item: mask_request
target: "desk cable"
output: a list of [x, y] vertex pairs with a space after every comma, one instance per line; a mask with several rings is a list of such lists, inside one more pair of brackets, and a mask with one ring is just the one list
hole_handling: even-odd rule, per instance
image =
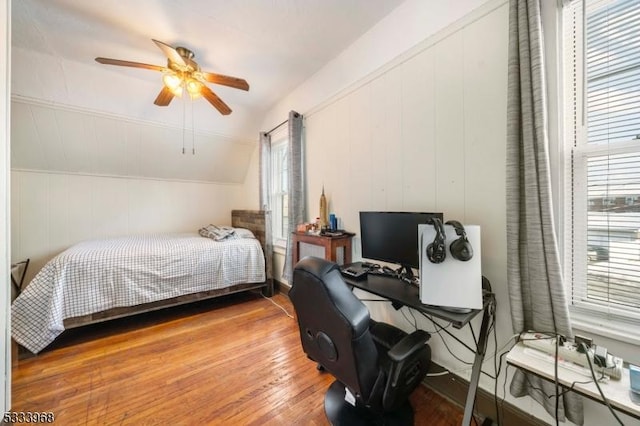
[[[431, 316], [419, 311], [420, 314], [431, 322], [436, 328], [435, 332], [441, 339], [445, 347], [450, 354], [452, 356], [460, 362], [468, 366], [472, 366], [473, 362], [466, 361], [458, 357], [451, 349], [440, 332], [444, 332], [471, 352], [475, 353], [477, 352], [477, 348], [475, 350], [456, 336], [446, 329], [452, 325], [451, 321], [445, 326], [442, 325]], [[491, 311], [491, 317], [492, 319], [487, 332], [488, 336], [493, 330], [495, 346], [497, 348], [497, 337], [495, 333], [495, 311]], [[471, 367], [459, 370], [437, 373], [430, 373], [426, 376], [433, 376], [442, 375], [459, 372], [468, 371]], [[470, 323], [469, 325], [477, 347], [478, 344], [472, 325]], [[497, 378], [484, 371], [480, 372], [495, 380]], [[496, 355], [497, 351], [493, 351], [495, 352], [489, 356], [489, 358]], [[515, 337], [517, 337], [517, 335], [509, 339], [507, 343]], [[483, 364], [488, 361], [488, 359], [484, 359]], [[409, 308], [409, 309], [413, 316], [413, 310]], [[412, 324], [415, 328], [417, 324]], [[410, 324], [412, 323], [405, 317]]]
[[[556, 395], [554, 394], [550, 395], [545, 392], [542, 388], [538, 387], [531, 382], [528, 374], [524, 374], [524, 376], [527, 381], [529, 387], [548, 399], [554, 398]], [[587, 384], [595, 382], [592, 378], [591, 380], [581, 381], [573, 381], [571, 386], [565, 388], [560, 394], [561, 397], [572, 391], [577, 384]], [[508, 370], [511, 365], [507, 363], [503, 385], [503, 396], [501, 400], [502, 405], [506, 396], [506, 386], [508, 375]], [[601, 373], [601, 377], [595, 381], [601, 381], [605, 377], [604, 373]], [[504, 355], [506, 355], [507, 351]]]
[[[508, 370], [510, 366], [508, 363], [506, 366], [503, 383], [503, 395], [501, 399], [499, 405], [497, 400], [498, 390], [498, 386], [497, 379], [494, 385], [494, 395], [496, 396], [495, 405], [496, 412], [499, 420], [501, 409], [504, 405], [504, 401], [506, 397], [506, 387], [508, 376]], [[522, 340], [526, 340], [521, 338], [521, 334], [516, 334], [510, 338], [508, 344], [511, 340], [515, 340], [514, 341], [511, 347], [500, 355], [498, 365], [498, 371], [501, 371], [504, 359], [504, 358], [517, 343]], [[558, 393], [551, 395], [546, 394], [543, 389], [537, 387], [532, 384], [527, 374], [524, 375], [528, 383], [529, 387], [539, 392], [543, 395], [549, 399], [553, 397]], [[556, 412], [558, 407], [556, 403]], [[556, 413], [556, 422], [558, 417]], [[553, 337], [549, 336], [548, 338], [550, 339]]]
[[[594, 369], [590, 357], [586, 355], [589, 366], [592, 378], [604, 402], [612, 414], [619, 423], [619, 424], [624, 426], [624, 424], [615, 412], [607, 399], [604, 394], [599, 384], [599, 380], [596, 380]], [[580, 343], [581, 348], [584, 350], [585, 354], [587, 353], [587, 348], [584, 343]], [[556, 362], [557, 364], [557, 359]]]
[[[525, 373], [526, 379], [530, 388], [536, 390], [549, 399], [553, 397], [555, 400], [555, 414], [556, 426], [559, 426], [559, 413], [560, 397], [566, 393], [559, 390], [560, 386], [558, 378], [558, 369], [559, 359], [558, 361], [559, 343], [560, 339], [565, 337], [560, 335], [555, 331], [553, 332], [543, 332], [549, 336], [542, 339], [555, 339], [554, 352], [555, 350], [554, 363], [554, 381], [555, 393], [552, 395], [547, 395], [543, 389], [533, 386], [527, 374]], [[517, 341], [531, 340], [529, 339], [524, 339], [521, 338]], [[575, 381], [571, 387], [575, 386]]]
[[[452, 325], [451, 321], [447, 325], [443, 326], [436, 321], [430, 316], [422, 312], [418, 312], [431, 322], [436, 327], [436, 331], [428, 331], [432, 334], [438, 334], [450, 354], [459, 361], [467, 365], [472, 365], [472, 363], [461, 359], [453, 353], [440, 333], [442, 330], [451, 337], [467, 348], [470, 352], [475, 352], [472, 348], [451, 333], [446, 329]], [[410, 320], [402, 309], [400, 311], [406, 321], [416, 330], [418, 329], [417, 320], [413, 311], [415, 310], [410, 307], [406, 306], [410, 313], [414, 321]], [[376, 302], [391, 302], [390, 300], [384, 299], [360, 299], [361, 301]], [[437, 375], [441, 375], [441, 373], [431, 373]], [[431, 376], [428, 373], [427, 376]]]
[[[494, 380], [494, 400], [497, 420], [500, 425], [501, 412], [500, 408], [503, 404], [506, 396], [506, 392], [507, 370], [505, 370], [505, 377], [503, 387], [503, 397], [499, 403], [498, 388], [498, 378], [502, 371], [503, 362], [505, 357], [516, 343], [516, 339], [520, 337], [520, 334], [515, 334], [509, 337], [505, 343], [498, 349], [496, 329], [496, 310], [492, 307], [488, 307], [491, 318], [491, 322], [488, 327], [487, 335], [490, 335], [493, 330], [494, 351], [490, 353], [486, 353], [483, 361], [483, 365], [493, 358], [495, 377], [481, 369], [481, 373], [484, 374]], [[430, 321], [435, 327], [435, 331], [441, 339], [447, 350], [452, 356], [462, 363], [468, 366], [464, 368], [455, 370], [446, 370], [441, 372], [429, 373], [425, 376], [431, 377], [462, 373], [468, 371], [472, 368], [472, 363], [463, 360], [456, 356], [448, 345], [441, 333], [443, 331], [462, 345], [472, 352], [476, 352], [468, 345], [446, 329], [453, 324], [450, 322], [443, 326], [431, 316], [420, 311], [417, 311], [424, 317]], [[413, 320], [413, 322], [402, 309], [401, 312], [405, 320], [415, 329], [417, 329], [417, 321], [412, 308], [407, 307]], [[360, 300], [375, 302], [390, 302], [385, 299], [362, 299]], [[472, 334], [477, 345], [478, 343], [470, 323], [469, 325], [472, 329]], [[511, 345], [507, 350], [504, 349]]]
[[[560, 339], [565, 337], [554, 332], [537, 332], [537, 333], [549, 335], [544, 339], [556, 339], [556, 351], [554, 365], [554, 383], [556, 386], [556, 393], [552, 395], [546, 394], [543, 389], [540, 388], [533, 385], [529, 379], [529, 377], [525, 372], [525, 377], [529, 386], [549, 399], [554, 397], [556, 400], [556, 425], [559, 421], [558, 416], [558, 410], [559, 398], [572, 390], [576, 384], [583, 384], [594, 383], [601, 397], [603, 402], [620, 425], [625, 425], [616, 413], [608, 400], [605, 396], [599, 384], [600, 381], [605, 378], [605, 374], [602, 372], [600, 378], [596, 378], [595, 371], [590, 357], [587, 355], [588, 349], [584, 343], [580, 343], [580, 346], [584, 352], [588, 362], [592, 380], [584, 381], [573, 381], [570, 387], [566, 388], [561, 392], [559, 392], [558, 370], [558, 343]], [[506, 391], [506, 374], [505, 376], [505, 382], [503, 386], [503, 402]], [[527, 340], [522, 338], [517, 341]]]
[[[472, 363], [461, 360], [455, 356], [446, 343], [444, 339], [440, 336], [440, 332], [443, 331], [452, 338], [471, 352], [475, 353], [476, 351], [464, 342], [461, 339], [454, 335], [446, 329], [452, 324], [450, 323], [444, 327], [437, 322], [433, 317], [422, 312], [418, 312], [423, 316], [434, 324], [437, 328], [436, 332], [441, 338], [445, 346], [452, 356], [456, 357], [459, 361], [471, 366]], [[471, 324], [468, 325], [471, 327]]]
[[[432, 318], [432, 317], [420, 312], [424, 316], [431, 321], [436, 328], [436, 331], [427, 331], [431, 334], [436, 334], [440, 337], [448, 352], [455, 358], [462, 363], [470, 366], [472, 363], [464, 360], [455, 355], [439, 332], [444, 331], [459, 342], [460, 344], [464, 346], [469, 350], [473, 352], [473, 349], [445, 329], [452, 325], [450, 321], [445, 327], [441, 325]], [[400, 308], [400, 312], [406, 321], [416, 330], [418, 329], [416, 318], [412, 308], [405, 306], [413, 318], [413, 322], [408, 318], [404, 310]], [[389, 300], [383, 299], [359, 299], [363, 301], [376, 302], [390, 302]], [[426, 377], [449, 374], [449, 372], [442, 372], [440, 373], [428, 373]]]

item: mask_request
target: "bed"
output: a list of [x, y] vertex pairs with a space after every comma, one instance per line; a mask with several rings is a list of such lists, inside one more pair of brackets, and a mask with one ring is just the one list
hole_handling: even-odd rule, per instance
[[251, 210], [232, 210], [232, 236], [219, 241], [194, 233], [139, 235], [81, 242], [60, 253], [48, 262], [12, 304], [12, 335], [15, 341], [35, 354], [41, 351], [66, 329], [243, 291], [261, 289], [264, 295], [271, 296], [273, 292], [271, 265], [272, 250], [268, 243], [269, 217], [268, 212]]

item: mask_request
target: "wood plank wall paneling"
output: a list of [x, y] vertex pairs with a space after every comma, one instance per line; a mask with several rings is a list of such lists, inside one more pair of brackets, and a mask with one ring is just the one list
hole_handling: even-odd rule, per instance
[[27, 284], [50, 258], [72, 245], [83, 240], [122, 235], [162, 232], [194, 232], [210, 223], [229, 225], [231, 220], [230, 213], [241, 197], [242, 186], [199, 182], [141, 179], [20, 171], [11, 171], [12, 216], [11, 225], [12, 261], [16, 262], [29, 257], [32, 261], [26, 279]]
[[[37, 356], [20, 361], [13, 369], [13, 411], [53, 411], [57, 423], [66, 425], [103, 424], [160, 424], [191, 425], [196, 424], [327, 425], [323, 410], [324, 392], [334, 379], [328, 374], [319, 372], [302, 351], [296, 322], [267, 300], [250, 293], [166, 310], [65, 332], [52, 346]], [[416, 425], [440, 426], [459, 424], [462, 418], [462, 410], [421, 385], [410, 397], [416, 412]], [[279, 293], [273, 298], [289, 312], [293, 312], [289, 299]]]
[[[506, 208], [505, 175], [508, 21], [508, 4], [496, 2], [490, 9], [427, 40], [407, 55], [386, 65], [378, 72], [337, 95], [306, 115], [306, 151], [309, 218], [314, 218], [318, 211], [318, 200], [323, 185], [331, 212], [340, 218], [345, 229], [359, 233], [359, 210], [442, 211], [447, 220], [456, 219], [468, 224], [479, 224], [482, 229], [482, 272], [490, 279], [498, 301], [497, 326], [499, 347], [504, 344], [512, 333], [506, 285]], [[388, 321], [408, 330], [413, 326], [401, 313], [382, 303], [369, 303], [373, 318]], [[433, 354], [438, 363], [469, 377], [469, 367], [454, 359], [440, 339], [433, 339]], [[473, 354], [448, 337], [447, 344], [466, 361], [472, 361]], [[474, 345], [471, 333], [466, 328], [455, 332], [466, 344]], [[360, 238], [357, 234], [353, 241], [353, 259], [361, 259]], [[418, 325], [428, 330], [435, 329], [426, 319], [418, 317]], [[483, 379], [483, 387], [490, 388], [492, 383]], [[472, 323], [477, 331], [479, 319]]]
[[12, 168], [67, 173], [82, 173], [94, 175], [131, 176], [175, 180], [189, 180], [243, 184], [252, 154], [256, 149], [255, 138], [245, 140], [209, 132], [193, 131], [190, 125], [173, 127], [166, 123], [153, 123], [114, 116], [104, 113], [84, 111], [64, 105], [51, 105], [31, 99], [14, 97], [12, 101], [11, 134], [12, 149], [11, 156]]
[[0, 104], [0, 223], [4, 224], [0, 228], [0, 276], [4, 277], [0, 294], [0, 345], [0, 414], [10, 409], [11, 394], [10, 389], [11, 380], [10, 371], [10, 361], [12, 352], [10, 348], [10, 313], [11, 293], [9, 279], [11, 261], [10, 256], [10, 230], [8, 226], [12, 212], [10, 204], [9, 171], [10, 164], [9, 151], [11, 144], [11, 139], [9, 134], [11, 110], [7, 101], [11, 91], [11, 24], [11, 2], [4, 0], [0, 2], [0, 31], [1, 39], [6, 41], [0, 43], [0, 99], [4, 99]]

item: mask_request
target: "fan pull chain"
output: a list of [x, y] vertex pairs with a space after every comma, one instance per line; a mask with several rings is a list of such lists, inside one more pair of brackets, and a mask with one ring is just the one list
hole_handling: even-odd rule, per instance
[[182, 142], [182, 153], [184, 156], [185, 152], [185, 144], [186, 124], [186, 100], [183, 96], [183, 123]]
[[193, 104], [193, 100], [191, 97], [191, 120], [192, 140], [192, 155], [195, 155], [195, 136], [194, 121]]

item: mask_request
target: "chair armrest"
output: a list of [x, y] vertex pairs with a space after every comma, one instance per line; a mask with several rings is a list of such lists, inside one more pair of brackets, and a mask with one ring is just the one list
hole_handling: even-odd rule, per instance
[[425, 343], [430, 339], [431, 335], [427, 332], [423, 330], [417, 330], [406, 336], [391, 348], [388, 353], [390, 360], [396, 363], [399, 363], [405, 360], [423, 348]]
[[428, 370], [430, 362], [431, 351], [429, 345], [425, 343], [431, 338], [430, 334], [423, 330], [416, 330], [416, 331], [404, 337], [390, 349], [387, 353], [390, 363], [388, 373], [388, 378], [383, 397], [383, 406], [385, 410], [395, 410], [401, 402], [404, 401], [420, 382]]

